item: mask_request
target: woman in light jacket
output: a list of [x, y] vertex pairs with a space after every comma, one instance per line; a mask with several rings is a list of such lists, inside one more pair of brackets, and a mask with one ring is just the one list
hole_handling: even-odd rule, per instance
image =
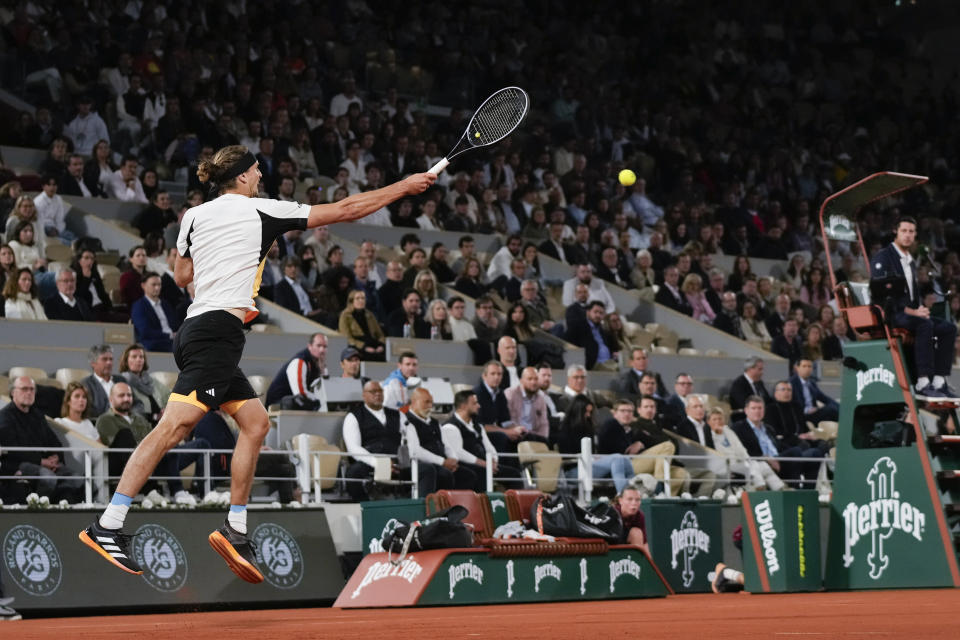
[[17, 276], [8, 278], [3, 290], [3, 296], [5, 300], [5, 317], [9, 319], [24, 319], [47, 320], [42, 304], [37, 297], [37, 289], [35, 285], [33, 275], [30, 269], [24, 267], [17, 270]]
[[338, 326], [339, 332], [346, 336], [349, 344], [359, 351], [362, 360], [373, 361], [385, 361], [385, 335], [374, 314], [366, 308], [366, 295], [364, 291], [358, 290], [352, 290], [348, 293], [346, 307], [340, 315]]

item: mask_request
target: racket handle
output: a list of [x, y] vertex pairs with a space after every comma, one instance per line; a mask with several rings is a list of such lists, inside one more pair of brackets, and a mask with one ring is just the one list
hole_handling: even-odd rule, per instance
[[437, 175], [445, 169], [449, 164], [449, 160], [444, 157], [428, 170], [428, 173], [435, 175]]

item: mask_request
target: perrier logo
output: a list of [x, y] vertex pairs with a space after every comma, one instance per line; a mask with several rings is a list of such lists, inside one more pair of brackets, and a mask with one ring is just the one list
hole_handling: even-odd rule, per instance
[[878, 459], [868, 473], [866, 480], [870, 487], [870, 502], [860, 505], [850, 501], [843, 510], [845, 549], [843, 557], [844, 567], [850, 567], [856, 559], [852, 552], [861, 539], [869, 537], [871, 550], [867, 555], [867, 562], [870, 567], [869, 575], [872, 580], [878, 580], [891, 562], [883, 544], [898, 530], [911, 536], [921, 543], [925, 527], [925, 514], [908, 502], [900, 500], [900, 493], [896, 491], [895, 480], [897, 465], [886, 455]]
[[672, 531], [670, 536], [672, 553], [671, 568], [678, 569], [678, 555], [682, 553], [683, 557], [683, 570], [681, 574], [684, 587], [689, 587], [693, 582], [695, 575], [692, 566], [693, 560], [699, 552], [709, 553], [710, 536], [699, 529], [699, 525], [695, 514], [691, 511], [687, 511], [681, 521], [680, 528]]
[[849, 219], [841, 215], [833, 214], [828, 217], [828, 234], [831, 239], [846, 241], [852, 241], [856, 240], [856, 234], [852, 227]]

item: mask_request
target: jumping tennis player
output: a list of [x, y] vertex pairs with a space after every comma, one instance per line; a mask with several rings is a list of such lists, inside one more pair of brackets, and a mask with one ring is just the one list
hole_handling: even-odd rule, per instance
[[179, 287], [194, 281], [197, 294], [174, 341], [174, 354], [180, 373], [160, 422], [138, 446], [127, 463], [111, 502], [99, 519], [79, 534], [79, 539], [122, 570], [139, 575], [143, 571], [131, 554], [130, 537], [121, 531], [132, 497], [138, 493], [164, 455], [188, 436], [204, 414], [219, 407], [234, 417], [240, 428], [231, 463], [231, 508], [224, 525], [209, 535], [209, 542], [239, 577], [254, 584], [263, 581], [255, 550], [247, 537], [246, 506], [261, 445], [270, 427], [267, 413], [239, 366], [245, 341], [243, 325], [258, 314], [254, 302], [260, 285], [266, 253], [283, 232], [357, 220], [403, 197], [423, 193], [437, 178], [432, 173], [415, 174], [384, 188], [357, 194], [335, 203], [312, 206], [257, 197], [261, 175], [256, 158], [244, 146], [236, 145], [220, 149], [210, 161], [201, 161], [196, 173], [202, 182], [211, 183], [220, 194], [213, 200], [188, 210], [182, 219], [174, 277]]

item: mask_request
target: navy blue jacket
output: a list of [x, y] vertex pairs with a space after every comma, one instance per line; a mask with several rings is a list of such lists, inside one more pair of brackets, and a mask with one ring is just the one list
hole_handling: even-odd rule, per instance
[[[132, 305], [131, 314], [131, 319], [135, 329], [136, 339], [149, 351], [156, 351], [171, 352], [173, 347], [171, 338], [162, 332], [161, 322], [149, 301], [144, 295]], [[160, 299], [161, 306], [171, 330], [175, 332], [179, 327], [176, 313], [167, 301]]]
[[[892, 243], [877, 252], [871, 259], [871, 278], [879, 278], [889, 276], [898, 276], [905, 279], [905, 275], [898, 252]], [[902, 295], [888, 301], [896, 313], [902, 312], [905, 307], [918, 308], [920, 304], [919, 295], [919, 287], [916, 275], [917, 266], [915, 261], [912, 268], [912, 284], [913, 296], [909, 295], [909, 288], [906, 288]], [[884, 300], [873, 300], [877, 304], [884, 306]]]

